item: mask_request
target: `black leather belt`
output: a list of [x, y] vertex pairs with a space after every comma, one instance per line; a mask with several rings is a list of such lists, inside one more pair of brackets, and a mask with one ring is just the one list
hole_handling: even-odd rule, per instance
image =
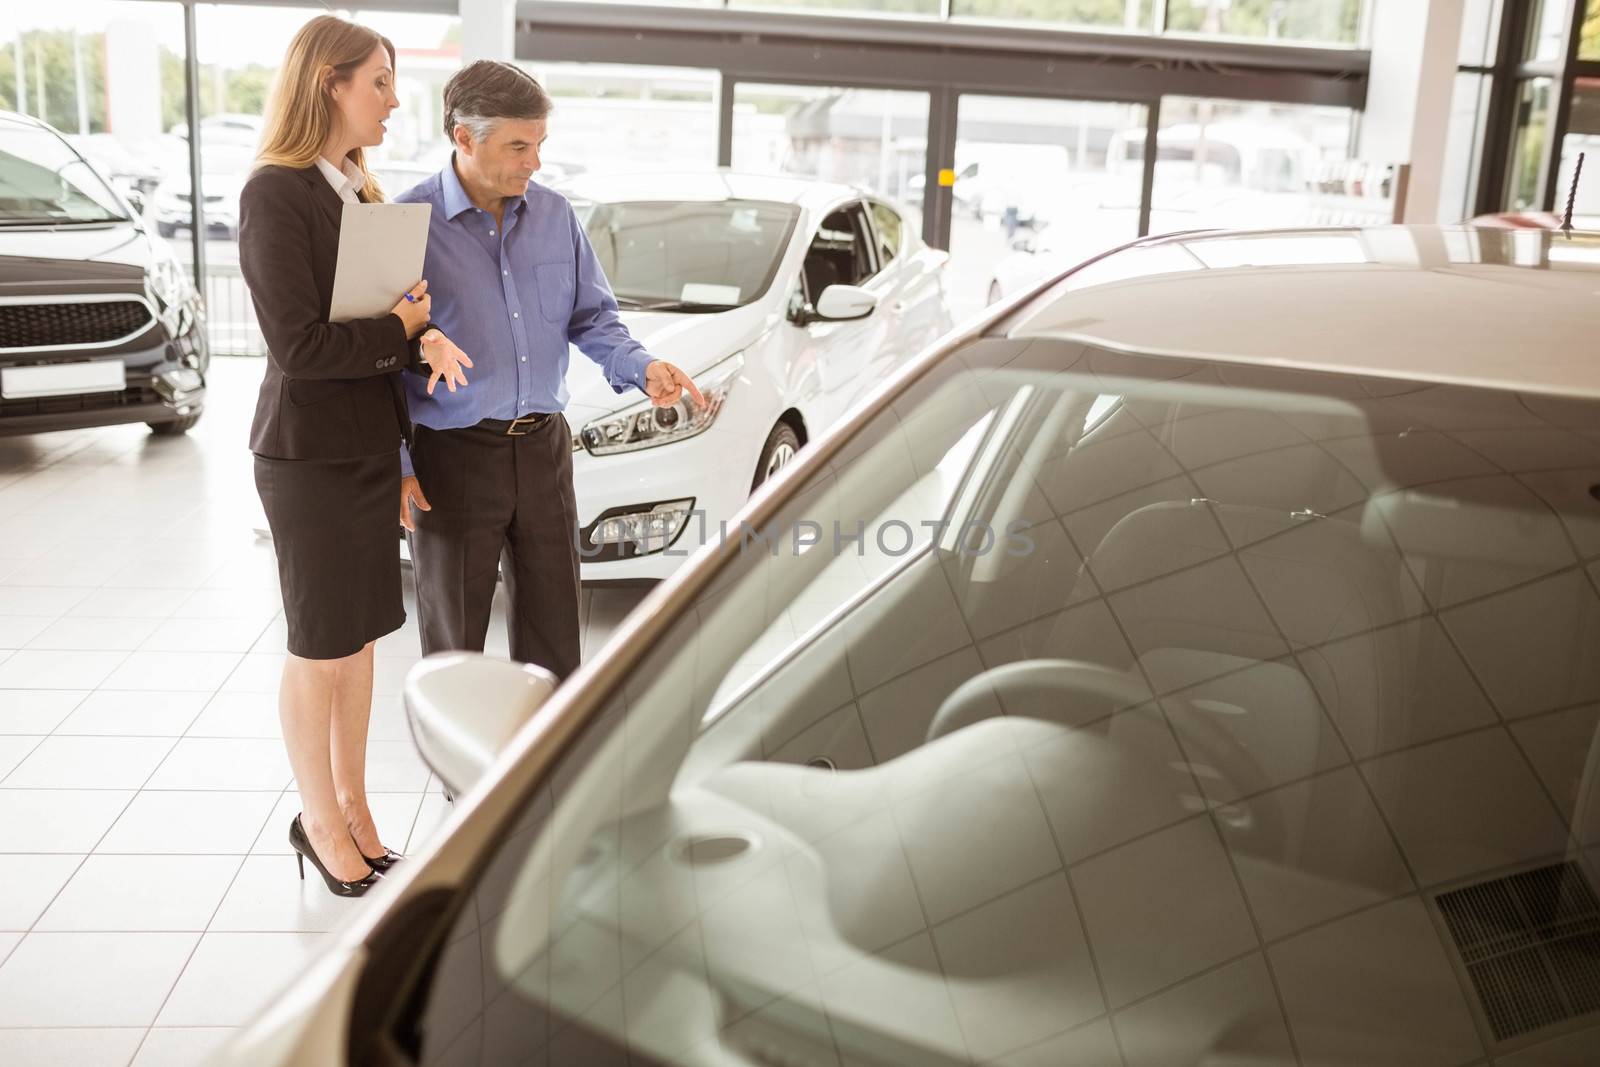
[[523, 436], [537, 430], [556, 417], [560, 413], [532, 413], [512, 420], [483, 419], [471, 428], [507, 436]]

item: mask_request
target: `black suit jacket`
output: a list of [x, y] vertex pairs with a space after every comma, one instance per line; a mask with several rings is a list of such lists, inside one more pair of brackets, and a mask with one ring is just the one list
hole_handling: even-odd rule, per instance
[[252, 428], [249, 447], [260, 456], [282, 459], [343, 459], [395, 451], [403, 439], [409, 441], [411, 425], [399, 372], [419, 367], [420, 346], [409, 339], [397, 315], [338, 323], [328, 323], [336, 266], [343, 201], [315, 165], [301, 170], [269, 165], [255, 171], [242, 189], [239, 246], [240, 264], [269, 353]]

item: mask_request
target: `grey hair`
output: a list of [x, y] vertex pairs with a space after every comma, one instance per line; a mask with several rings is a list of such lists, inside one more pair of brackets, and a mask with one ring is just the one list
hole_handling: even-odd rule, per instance
[[466, 127], [474, 143], [483, 143], [494, 131], [502, 120], [501, 118], [459, 113], [452, 116], [453, 122], [451, 133], [453, 137], [454, 127]]
[[541, 120], [548, 116], [553, 106], [550, 97], [536, 79], [514, 64], [499, 61], [481, 60], [468, 65], [450, 78], [443, 90], [443, 125], [446, 136], [453, 139], [457, 126], [466, 126], [475, 142], [481, 142], [492, 134], [500, 120]]

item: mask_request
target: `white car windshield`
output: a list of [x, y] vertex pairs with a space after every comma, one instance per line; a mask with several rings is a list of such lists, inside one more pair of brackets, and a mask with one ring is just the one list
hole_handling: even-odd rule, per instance
[[0, 125], [0, 226], [11, 225], [98, 223], [126, 220], [122, 206], [100, 176], [63, 140], [52, 131], [29, 124], [9, 122]]
[[717, 311], [748, 304], [763, 296], [771, 285], [798, 216], [798, 209], [788, 204], [753, 200], [601, 202], [574, 198], [573, 205], [622, 308], [688, 311]]
[[503, 832], [439, 963], [421, 1027], [422, 1062], [968, 1064], [1479, 1062], [1502, 1051], [1559, 1039], [1570, 1063], [1600, 1060], [1600, 909], [1590, 848], [1600, 831], [1600, 402], [1123, 354], [1069, 340], [979, 339], [940, 361], [807, 478], [662, 634]]

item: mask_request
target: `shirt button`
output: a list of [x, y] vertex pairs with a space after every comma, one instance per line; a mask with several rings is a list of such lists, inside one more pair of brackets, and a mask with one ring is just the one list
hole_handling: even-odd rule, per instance
[[492, 229], [488, 232], [490, 236], [494, 236], [496, 235], [496, 231]]
[[503, 270], [503, 275], [509, 276], [509, 270]]
[[523, 356], [525, 357], [521, 357], [521, 362], [525, 362], [527, 361], [527, 357]]
[[516, 319], [520, 317], [518, 312], [513, 312], [513, 318]]

